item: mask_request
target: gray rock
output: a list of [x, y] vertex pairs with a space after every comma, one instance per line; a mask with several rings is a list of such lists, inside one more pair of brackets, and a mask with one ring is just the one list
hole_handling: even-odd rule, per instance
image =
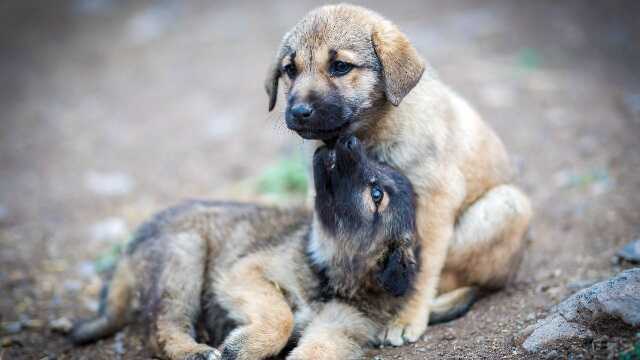
[[617, 256], [622, 259], [634, 263], [640, 263], [640, 239], [631, 242], [625, 245], [623, 248], [618, 251]]
[[640, 327], [640, 268], [635, 268], [623, 272], [608, 280], [596, 284], [575, 294], [558, 305], [555, 310], [561, 314], [568, 321], [580, 323], [588, 325], [598, 320], [605, 320], [609, 318], [619, 319], [634, 327]]
[[556, 345], [571, 342], [584, 342], [594, 337], [591, 331], [585, 326], [567, 321], [557, 314], [546, 319], [536, 325], [532, 332], [521, 345], [527, 352], [536, 353], [551, 348]]
[[633, 327], [640, 327], [640, 268], [625, 271], [608, 280], [596, 284], [573, 295], [556, 306], [548, 317], [525, 329], [514, 340], [530, 353], [545, 353], [557, 347], [582, 343], [593, 339], [593, 332], [596, 325], [603, 322], [625, 323]]

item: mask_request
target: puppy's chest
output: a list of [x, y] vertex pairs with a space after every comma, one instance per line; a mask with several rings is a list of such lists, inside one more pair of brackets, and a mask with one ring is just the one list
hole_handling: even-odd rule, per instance
[[338, 276], [330, 269], [312, 264], [308, 266], [313, 273], [315, 278], [312, 286], [308, 288], [309, 299], [311, 308], [316, 309], [321, 308], [323, 304], [333, 301], [338, 301], [352, 306], [363, 312], [368, 318], [383, 323], [392, 318], [393, 314], [397, 312], [401, 303], [401, 299], [390, 296], [374, 284], [373, 280], [366, 276], [362, 277], [349, 276], [349, 274], [344, 274], [344, 277]]

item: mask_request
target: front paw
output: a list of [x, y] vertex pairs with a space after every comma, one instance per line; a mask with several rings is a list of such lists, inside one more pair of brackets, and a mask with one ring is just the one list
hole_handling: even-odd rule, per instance
[[286, 337], [284, 341], [277, 342], [272, 335], [276, 332], [263, 328], [256, 329], [255, 327], [244, 326], [235, 329], [226, 338], [223, 345], [221, 359], [224, 360], [241, 360], [264, 359], [275, 355], [279, 353], [286, 343]]
[[246, 330], [246, 328], [237, 328], [230, 333], [225, 340], [223, 345], [223, 349], [221, 359], [224, 360], [248, 359], [249, 357], [247, 353], [247, 347], [249, 340], [249, 335]]
[[405, 344], [417, 342], [427, 329], [428, 319], [418, 319], [407, 323], [397, 320], [391, 323], [384, 329], [380, 332], [377, 338], [377, 342], [381, 345], [401, 346]]

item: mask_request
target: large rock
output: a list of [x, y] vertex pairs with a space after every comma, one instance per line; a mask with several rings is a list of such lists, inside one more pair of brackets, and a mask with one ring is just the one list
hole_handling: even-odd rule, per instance
[[594, 330], [606, 323], [624, 323], [628, 326], [640, 328], [640, 268], [636, 268], [625, 271], [606, 281], [600, 282], [573, 295], [555, 307], [549, 316], [524, 330], [517, 338], [525, 350], [531, 353], [543, 353], [558, 347], [562, 347], [572, 344], [584, 343], [592, 339]]

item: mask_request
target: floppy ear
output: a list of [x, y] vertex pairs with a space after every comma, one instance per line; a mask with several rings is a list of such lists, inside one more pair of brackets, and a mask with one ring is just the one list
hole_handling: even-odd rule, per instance
[[408, 241], [403, 241], [403, 243], [391, 249], [385, 260], [381, 269], [377, 275], [377, 279], [382, 288], [393, 296], [398, 297], [404, 296], [413, 286], [414, 280], [417, 270], [417, 264], [415, 259], [414, 252]]
[[279, 79], [281, 75], [280, 64], [280, 58], [278, 58], [269, 68], [266, 80], [265, 81], [265, 88], [266, 92], [269, 97], [269, 111], [272, 111], [275, 106], [277, 100], [278, 92], [278, 85]]
[[421, 78], [425, 68], [424, 61], [413, 46], [406, 37], [395, 25], [390, 22], [385, 20], [380, 20], [374, 27], [372, 33], [372, 41], [375, 52], [382, 66], [385, 85], [385, 93], [387, 98], [393, 105], [398, 106], [404, 97], [414, 88]]

